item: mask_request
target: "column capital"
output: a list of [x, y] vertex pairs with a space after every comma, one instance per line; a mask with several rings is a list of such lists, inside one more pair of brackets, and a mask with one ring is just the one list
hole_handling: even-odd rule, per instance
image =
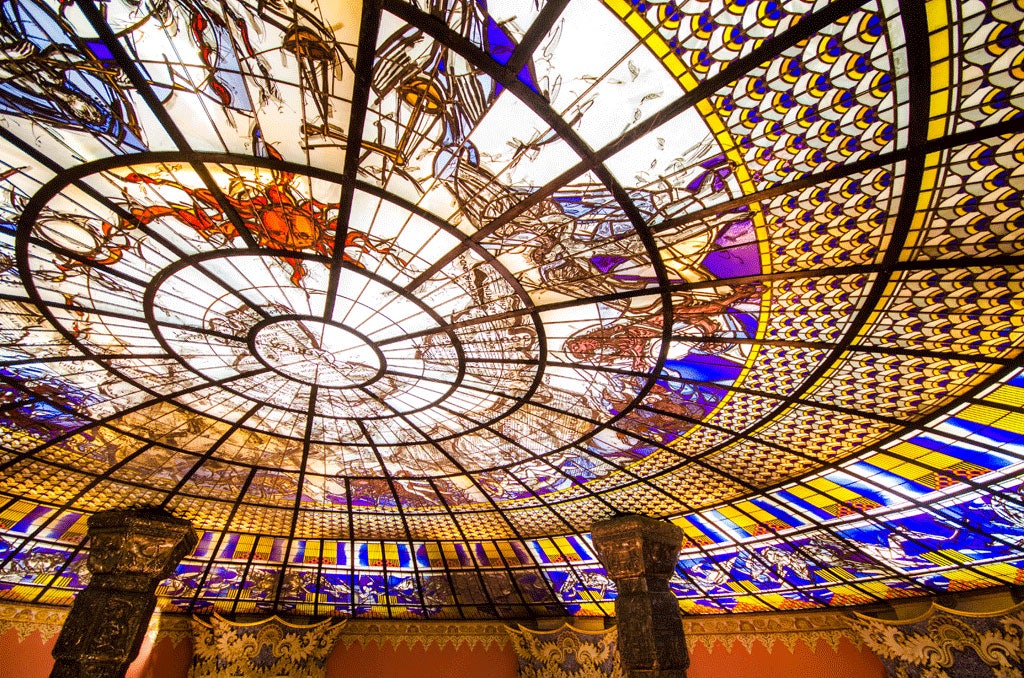
[[169, 576], [183, 556], [190, 552], [198, 542], [198, 538], [190, 522], [159, 510], [140, 509], [122, 511], [114, 510], [97, 513], [88, 519], [89, 552], [87, 567], [94, 577], [104, 581], [104, 575], [117, 575], [121, 584], [131, 584], [135, 580], [156, 579], [156, 583]]
[[600, 559], [612, 579], [633, 579], [644, 577], [670, 578], [673, 573], [684, 536], [682, 529], [672, 523], [637, 514], [626, 514], [595, 523], [592, 527], [592, 537]]

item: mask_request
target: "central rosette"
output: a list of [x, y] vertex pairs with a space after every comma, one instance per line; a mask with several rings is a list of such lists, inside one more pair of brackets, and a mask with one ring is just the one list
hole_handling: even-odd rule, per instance
[[255, 328], [252, 338], [255, 356], [266, 365], [279, 374], [304, 383], [325, 388], [352, 388], [370, 383], [382, 374], [385, 364], [383, 357], [365, 338], [348, 329], [313, 318], [290, 318], [268, 322]]

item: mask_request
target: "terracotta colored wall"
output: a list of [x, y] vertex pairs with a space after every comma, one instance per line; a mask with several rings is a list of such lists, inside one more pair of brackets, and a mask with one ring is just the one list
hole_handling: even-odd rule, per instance
[[803, 641], [798, 641], [791, 652], [782, 642], [776, 642], [769, 651], [759, 642], [754, 642], [749, 653], [738, 641], [729, 650], [717, 642], [710, 653], [700, 645], [691, 652], [691, 666], [688, 672], [688, 678], [886, 678], [885, 669], [879, 658], [866, 649], [862, 650], [843, 638], [835, 650], [823, 640], [819, 640], [813, 649]]
[[492, 647], [489, 651], [479, 647], [472, 650], [464, 646], [456, 650], [439, 651], [436, 647], [425, 651], [419, 644], [412, 651], [406, 647], [382, 650], [372, 643], [365, 648], [355, 644], [347, 649], [339, 646], [329, 658], [327, 674], [329, 678], [452, 678], [517, 678], [517, 664], [512, 649]]
[[0, 678], [47, 678], [54, 662], [49, 654], [53, 644], [53, 640], [44, 645], [39, 632], [33, 632], [19, 644], [17, 630], [9, 629], [0, 636]]
[[[781, 643], [775, 643], [770, 653], [759, 643], [754, 643], [749, 653], [738, 642], [728, 649], [716, 643], [710, 653], [700, 646], [691, 653], [690, 678], [885, 678], [884, 668], [878, 658], [866, 650], [862, 651], [844, 639], [836, 651], [821, 640], [813, 650], [800, 640], [791, 652]], [[485, 650], [481, 647], [443, 651], [421, 648], [380, 649], [373, 643], [364, 648], [355, 644], [347, 649], [339, 645], [328, 661], [328, 677], [337, 678], [516, 678], [516, 662], [511, 648]], [[50, 654], [54, 639], [44, 644], [38, 632], [34, 632], [19, 644], [16, 631], [12, 629], [0, 635], [0, 678], [47, 678], [53, 664]], [[128, 673], [128, 678], [183, 678], [187, 673], [191, 650], [189, 642], [174, 644], [165, 637], [154, 648], [147, 640]]]
[[163, 638], [154, 646], [147, 638], [143, 643], [139, 655], [130, 667], [126, 678], [182, 678], [187, 675], [192, 653], [191, 642], [185, 641], [175, 644], [168, 638]]
[[[0, 678], [48, 678], [54, 662], [50, 653], [57, 638], [51, 638], [45, 644], [39, 632], [33, 632], [20, 642], [16, 630], [10, 629], [0, 636]], [[191, 645], [186, 642], [175, 645], [165, 637], [154, 648], [147, 638], [141, 647], [139, 656], [129, 669], [127, 678], [181, 678], [186, 675], [191, 658]]]

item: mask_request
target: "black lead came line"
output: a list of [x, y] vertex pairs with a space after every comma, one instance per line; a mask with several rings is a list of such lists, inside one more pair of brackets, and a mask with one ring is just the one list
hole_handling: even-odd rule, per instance
[[323, 318], [327, 323], [332, 320], [343, 268], [344, 254], [362, 148], [363, 131], [371, 93], [374, 58], [381, 17], [381, 10], [378, 0], [368, 0], [363, 3], [354, 84], [343, 172], [343, 181], [335, 230], [334, 245]]
[[[886, 263], [888, 264], [892, 263], [888, 270], [894, 270], [898, 269], [898, 264], [893, 263], [889, 260], [893, 257], [887, 257]], [[338, 227], [339, 229], [339, 235], [343, 235], [342, 228], [346, 227], [346, 223], [344, 223], [339, 219]], [[918, 157], [919, 154], [909, 153], [908, 156], [913, 158], [916, 160], [921, 160]], [[352, 147], [358, 148], [359, 143], [353, 143], [349, 150], [351, 152]], [[244, 229], [240, 229], [240, 234], [245, 234], [246, 230]], [[348, 176], [351, 179], [354, 179], [354, 173]], [[347, 164], [348, 166], [347, 155], [346, 157], [346, 174], [347, 172]], [[823, 175], [818, 175], [818, 177], [811, 177], [814, 178], [819, 178]], [[953, 261], [953, 263], [960, 263], [957, 261]], [[851, 346], [851, 348], [855, 349], [857, 347]], [[307, 443], [308, 441], [308, 435], [306, 435]], [[350, 180], [348, 183], [355, 183]], [[340, 265], [335, 267], [340, 269]], [[337, 252], [334, 255], [339, 256]], [[83, 2], [86, 0], [79, 0]], [[359, 129], [361, 132], [361, 125]], [[340, 275], [340, 270], [339, 271], [339, 277]], [[362, 61], [360, 61], [361, 66]], [[343, 243], [343, 238], [341, 242]], [[901, 213], [902, 216], [902, 210]], [[330, 313], [327, 314], [330, 315]], [[301, 487], [300, 490], [301, 493]], [[840, 3], [835, 3], [838, 4]]]
[[[567, 122], [551, 109], [546, 100], [519, 80], [516, 73], [494, 60], [468, 39], [454, 31], [440, 19], [399, 0], [383, 0], [383, 8], [445, 45], [499, 82], [534, 111], [539, 117], [552, 127], [573, 151], [590, 163], [590, 168], [611, 193], [629, 219], [649, 255], [659, 287], [654, 294], [661, 297], [663, 327], [656, 369], [647, 376], [634, 401], [613, 417], [613, 421], [626, 416], [655, 385], [657, 376], [668, 355], [671, 333], [671, 299], [666, 268], [657, 253], [657, 245], [651, 233], [645, 228], [643, 217], [627, 192], [604, 166], [593, 155], [592, 151]], [[407, 289], [414, 289], [462, 252], [463, 248], [459, 247], [450, 251], [407, 285]], [[525, 202], [512, 211], [522, 210]], [[532, 397], [532, 392], [525, 397]]]

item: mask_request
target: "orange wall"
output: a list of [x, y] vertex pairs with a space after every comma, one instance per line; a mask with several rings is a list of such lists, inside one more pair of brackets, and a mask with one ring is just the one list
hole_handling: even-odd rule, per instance
[[0, 636], [0, 678], [47, 678], [54, 662], [49, 654], [53, 641], [44, 646], [39, 632], [33, 632], [19, 644], [17, 630], [9, 629]]
[[791, 653], [782, 642], [775, 642], [770, 652], [758, 641], [753, 644], [750, 653], [736, 641], [728, 651], [721, 643], [716, 643], [710, 653], [701, 645], [691, 651], [691, 664], [687, 678], [886, 678], [885, 669], [878, 657], [866, 649], [860, 649], [843, 637], [836, 650], [823, 640], [819, 640], [813, 649], [803, 640], [797, 642]]
[[[813, 649], [800, 640], [791, 653], [782, 643], [775, 643], [771, 652], [755, 641], [749, 654], [737, 641], [728, 649], [716, 643], [710, 653], [701, 646], [692, 651], [688, 678], [781, 678], [791, 676], [802, 678], [885, 678], [885, 671], [878, 658], [843, 638], [836, 651], [822, 640]], [[415, 649], [380, 649], [373, 643], [362, 649], [358, 643], [346, 649], [340, 643], [328, 661], [328, 676], [332, 678], [516, 678], [516, 662], [511, 647], [485, 649], [481, 647], [442, 651], [435, 648], [424, 650], [418, 644]], [[0, 635], [0, 678], [47, 678], [54, 662], [49, 653], [55, 640], [44, 644], [36, 631], [19, 643], [14, 628]], [[183, 678], [187, 673], [191, 650], [189, 642], [173, 643], [165, 637], [154, 648], [147, 640], [128, 673], [128, 678]]]
[[346, 649], [339, 645], [328, 660], [327, 677], [381, 678], [517, 678], [517, 663], [510, 646], [503, 649], [494, 646], [488, 651], [479, 646], [472, 650], [465, 646], [455, 650], [440, 651], [435, 647], [425, 651], [419, 644], [412, 651], [404, 646], [398, 649], [380, 649], [373, 643], [362, 649], [358, 643]]
[[[445, 651], [434, 648], [427, 650], [418, 645], [413, 649], [380, 649], [373, 643], [362, 649], [357, 643], [347, 649], [339, 645], [328, 660], [328, 677], [387, 678], [472, 678], [476, 676], [491, 678], [516, 678], [516, 661], [511, 649], [493, 646], [488, 651], [479, 646], [473, 649], [466, 647]], [[20, 642], [14, 628], [0, 635], [0, 678], [48, 678], [54, 662], [50, 655], [55, 639], [44, 644], [39, 633], [34, 632]], [[176, 645], [168, 638], [163, 638], [155, 646], [147, 640], [143, 643], [139, 656], [129, 669], [127, 678], [183, 678], [187, 673], [191, 657], [190, 642], [180, 642]]]
[[[55, 637], [44, 643], [39, 632], [35, 631], [19, 642], [16, 629], [9, 629], [0, 636], [0, 678], [48, 678], [54, 662], [50, 653], [56, 641]], [[144, 640], [139, 656], [129, 669], [127, 678], [181, 678], [186, 676], [191, 658], [191, 645], [187, 642], [180, 643], [176, 646], [167, 638], [163, 638], [155, 649], [148, 639]]]

